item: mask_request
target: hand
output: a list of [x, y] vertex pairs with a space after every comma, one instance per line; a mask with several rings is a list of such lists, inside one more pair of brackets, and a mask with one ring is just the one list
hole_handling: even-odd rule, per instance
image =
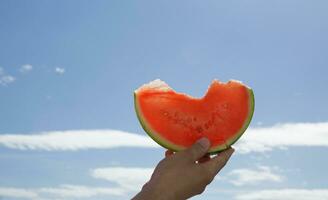
[[152, 175], [150, 180], [143, 187], [140, 193], [135, 196], [132, 200], [180, 200], [189, 198], [203, 192], [208, 184], [210, 184], [216, 175], [225, 165], [234, 151], [234, 149], [230, 148], [221, 152], [212, 158], [207, 154], [210, 144], [208, 139], [202, 138], [195, 143], [192, 147], [183, 151], [175, 153], [168, 151], [166, 153], [166, 157], [159, 162]]

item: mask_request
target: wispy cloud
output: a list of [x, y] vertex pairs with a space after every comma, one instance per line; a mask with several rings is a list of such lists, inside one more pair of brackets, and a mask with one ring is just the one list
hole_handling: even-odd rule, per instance
[[91, 174], [94, 178], [107, 180], [111, 182], [115, 183], [121, 188], [124, 190], [129, 191], [136, 191], [140, 190], [143, 185], [144, 184], [149, 180], [154, 169], [152, 168], [137, 168], [117, 167], [110, 167], [106, 168], [99, 168], [92, 170]]
[[110, 182], [116, 186], [99, 187], [80, 185], [73, 185], [65, 184], [53, 187], [24, 188], [0, 187], [0, 197], [14, 198], [21, 199], [41, 200], [50, 199], [81, 199], [83, 198], [92, 199], [100, 197], [117, 196], [126, 196], [132, 195], [141, 189], [142, 185], [146, 183], [150, 178], [154, 168], [143, 168], [121, 167], [109, 167], [107, 168], [97, 168], [90, 171], [90, 174], [93, 178], [106, 180]]
[[14, 198], [33, 199], [36, 199], [38, 197], [38, 193], [34, 191], [22, 188], [3, 187], [2, 187], [0, 187], [0, 199], [1, 197]]
[[15, 77], [8, 75], [4, 75], [6, 76], [1, 76], [0, 79], [0, 84], [3, 85], [7, 85], [15, 81], [17, 79]]
[[27, 188], [0, 187], [0, 197], [3, 197], [19, 199], [44, 200], [49, 199], [49, 200], [60, 199], [74, 199], [89, 198], [93, 198], [103, 196], [122, 196], [126, 195], [124, 189], [123, 191], [121, 188], [103, 187], [83, 186], [81, 185], [59, 185], [61, 186], [53, 187]]
[[258, 166], [257, 169], [250, 169], [244, 168], [232, 170], [227, 176], [225, 179], [226, 180], [236, 186], [250, 185], [254, 185], [265, 182], [282, 182], [284, 177], [276, 173], [277, 170], [272, 169], [271, 167], [265, 166]]
[[[25, 150], [48, 150], [48, 151], [63, 150], [98, 149], [103, 149], [123, 147], [140, 147], [155, 148], [159, 146], [147, 136], [140, 135], [117, 130], [69, 130], [67, 131], [54, 131], [32, 134], [0, 134], [0, 144], [9, 148]], [[269, 127], [249, 128], [237, 143], [235, 147], [239, 153], [262, 152], [270, 151], [276, 149], [285, 149], [289, 147], [315, 147], [328, 147], [328, 122], [324, 122], [320, 123], [294, 123], [280, 124]]]
[[274, 190], [264, 190], [249, 192], [245, 192], [236, 196], [236, 200], [275, 200], [279, 199], [286, 200], [296, 200], [294, 199], [301, 200], [327, 200], [328, 198], [328, 189], [276, 189]]
[[276, 149], [284, 149], [289, 147], [304, 146], [302, 147], [311, 146], [324, 147], [328, 147], [328, 122], [323, 122], [321, 123], [294, 123], [278, 124], [273, 126], [267, 127], [249, 128], [238, 142], [237, 141], [236, 147], [237, 151], [242, 153], [257, 152], [263, 152], [270, 151]]
[[65, 68], [57, 67], [55, 69], [55, 73], [60, 74], [64, 74], [65, 72]]
[[51, 195], [56, 197], [73, 198], [86, 198], [100, 196], [109, 196], [107, 195], [114, 196], [121, 196], [125, 194], [123, 190], [119, 188], [103, 187], [95, 187], [76, 185], [62, 185], [58, 187], [52, 187], [36, 189], [38, 195], [47, 196]]
[[20, 72], [25, 73], [31, 71], [33, 68], [33, 66], [29, 64], [24, 64], [26, 65], [22, 65], [19, 70]]
[[14, 82], [16, 79], [16, 78], [12, 76], [5, 73], [4, 69], [0, 67], [0, 85], [6, 86], [7, 85]]
[[56, 131], [48, 132], [37, 134], [0, 134], [0, 144], [9, 148], [15, 149], [26, 150], [39, 150], [58, 151], [71, 150], [94, 149], [106, 149], [124, 147], [133, 147], [154, 148], [159, 147], [156, 143], [149, 138], [149, 137], [131, 133], [117, 130], [74, 130], [70, 131]]
[[[41, 200], [70, 199], [92, 199], [104, 197], [124, 197], [128, 198], [133, 193], [126, 193], [126, 190], [121, 188], [105, 187], [98, 187], [79, 185], [61, 185], [56, 187], [25, 188], [5, 187], [0, 187], [0, 197], [19, 199]], [[218, 192], [223, 195], [224, 193], [233, 195], [235, 200], [275, 200], [279, 199], [288, 200], [328, 200], [328, 189], [309, 189], [287, 188], [282, 189], [251, 190], [217, 190], [214, 192]], [[133, 194], [136, 192], [134, 190]]]

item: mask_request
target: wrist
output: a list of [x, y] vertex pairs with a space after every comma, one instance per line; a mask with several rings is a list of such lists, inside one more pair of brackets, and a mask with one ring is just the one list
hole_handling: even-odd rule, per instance
[[156, 187], [153, 185], [149, 183], [147, 183], [147, 185], [142, 188], [142, 190], [131, 200], [170, 200], [175, 199], [169, 193], [169, 191], [162, 191], [164, 190], [160, 187]]

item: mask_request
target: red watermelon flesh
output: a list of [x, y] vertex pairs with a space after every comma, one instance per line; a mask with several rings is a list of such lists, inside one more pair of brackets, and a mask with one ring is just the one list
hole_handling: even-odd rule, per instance
[[227, 83], [224, 83], [214, 80], [209, 87], [205, 95], [201, 98], [195, 98], [185, 94], [176, 92], [161, 80], [158, 79], [142, 86], [134, 92], [134, 100], [136, 113], [141, 124], [144, 129], [152, 139], [165, 148], [175, 151], [182, 150], [190, 146], [202, 137], [207, 137], [211, 143], [211, 147], [208, 153], [213, 153], [224, 150], [237, 141], [247, 128], [253, 115], [254, 109], [254, 95], [252, 89], [240, 82], [232, 80]]

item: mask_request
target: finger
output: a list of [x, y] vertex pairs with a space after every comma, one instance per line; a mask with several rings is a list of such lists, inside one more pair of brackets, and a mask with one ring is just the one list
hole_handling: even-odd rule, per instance
[[149, 181], [148, 181], [143, 185], [142, 190], [144, 190], [146, 188], [149, 183]]
[[199, 140], [189, 148], [187, 149], [183, 152], [184, 156], [193, 162], [197, 161], [199, 159], [204, 156], [207, 152], [210, 146], [210, 141], [206, 138], [202, 138]]
[[233, 154], [234, 150], [233, 148], [229, 148], [224, 151], [220, 153], [211, 159], [210, 161], [201, 164], [209, 171], [210, 175], [214, 177], [225, 165], [228, 161], [232, 154]]
[[166, 157], [170, 156], [174, 154], [174, 152], [170, 150], [166, 150], [165, 154], [165, 158]]
[[211, 159], [210, 156], [211, 155], [206, 155], [202, 157], [198, 160], [198, 163], [203, 163], [209, 161]]

